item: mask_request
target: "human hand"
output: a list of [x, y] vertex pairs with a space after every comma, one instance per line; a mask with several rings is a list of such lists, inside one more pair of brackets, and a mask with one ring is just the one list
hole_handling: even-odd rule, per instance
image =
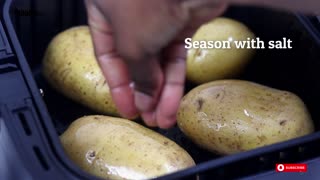
[[[202, 24], [221, 14], [227, 8], [225, 3], [208, 3], [209, 0], [124, 0], [117, 1], [110, 0], [86, 0], [86, 4], [88, 15], [88, 20], [94, 44], [96, 56], [102, 70], [110, 87], [113, 100], [122, 116], [130, 119], [139, 113], [147, 125], [152, 126], [158, 126], [161, 128], [168, 128], [172, 126], [176, 123], [176, 113], [178, 109], [180, 100], [183, 95], [185, 78], [186, 58], [186, 50], [184, 47], [184, 39], [191, 36], [198, 28]], [[207, 6], [202, 6], [203, 2]]]

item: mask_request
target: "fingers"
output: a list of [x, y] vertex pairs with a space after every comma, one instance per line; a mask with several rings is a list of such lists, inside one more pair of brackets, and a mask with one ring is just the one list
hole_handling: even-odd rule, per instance
[[98, 58], [99, 63], [103, 73], [104, 74], [109, 85], [113, 100], [118, 110], [122, 116], [131, 119], [129, 118], [134, 118], [138, 113], [135, 107], [134, 102], [133, 88], [130, 87], [130, 81], [129, 76], [126, 65], [124, 63], [120, 58], [115, 55], [111, 54], [102, 54], [97, 56]]
[[[140, 0], [138, 4], [129, 0], [121, 2], [120, 4], [115, 1], [93, 1], [87, 0], [86, 3], [88, 11], [89, 21], [92, 36], [96, 55], [99, 63], [111, 90], [112, 97], [120, 113], [126, 117], [132, 117], [139, 111], [147, 125], [152, 126], [158, 126], [162, 128], [167, 128], [173, 126], [176, 121], [176, 113], [178, 109], [180, 100], [183, 94], [185, 77], [185, 68], [186, 51], [183, 44], [175, 44], [169, 48], [167, 59], [163, 70], [160, 64], [158, 54], [166, 45], [186, 24], [189, 17], [189, 13], [175, 4], [177, 8], [173, 5], [169, 3], [163, 3], [168, 1], [154, 1]], [[179, 37], [185, 37], [194, 32], [199, 25], [199, 19], [206, 19], [208, 14], [213, 12], [204, 10], [205, 13], [194, 15], [195, 25], [191, 23], [191, 28]], [[131, 79], [134, 83], [134, 89], [130, 87]], [[99, 9], [93, 3], [93, 2], [100, 3]], [[120, 10], [128, 9], [125, 14]], [[109, 2], [110, 6], [106, 6], [105, 2]], [[109, 25], [110, 21], [112, 24], [112, 31]], [[145, 20], [142, 22], [138, 21], [141, 19]], [[182, 39], [178, 39], [180, 43]]]
[[162, 89], [163, 79], [163, 74], [158, 58], [149, 58], [151, 59], [136, 61], [127, 61], [127, 64], [130, 68], [130, 75], [134, 82], [134, 90], [135, 88], [134, 97], [135, 104], [137, 108], [141, 113], [143, 118], [147, 125], [152, 126], [156, 126], [155, 119], [153, 114], [159, 98], [159, 95]]
[[102, 71], [109, 85], [112, 97], [115, 104], [118, 109], [119, 113], [123, 116], [127, 118], [132, 118], [137, 115], [137, 111], [135, 107], [134, 102], [133, 90], [130, 86], [130, 78], [129, 73], [127, 67], [125, 63], [115, 52], [114, 43], [112, 33], [113, 33], [104, 17], [91, 1], [87, 1], [88, 20], [93, 41], [95, 49], [95, 53]]
[[220, 15], [224, 12], [227, 6], [224, 2], [219, 4], [215, 4], [211, 6], [203, 8], [199, 11], [192, 12], [192, 17], [189, 22], [184, 31], [181, 32], [177, 38], [173, 42], [175, 44], [168, 48], [167, 56], [166, 57], [167, 61], [164, 70], [165, 83], [164, 84], [157, 108], [156, 114], [148, 115], [156, 119], [157, 125], [161, 128], [169, 128], [173, 126], [176, 122], [176, 114], [180, 105], [180, 101], [183, 95], [184, 91], [185, 76], [186, 70], [186, 57], [187, 51], [184, 47], [184, 38], [191, 37], [202, 24], [211, 20], [215, 17]]
[[180, 103], [182, 97], [184, 92], [185, 75], [186, 67], [186, 49], [184, 48], [184, 44], [180, 43], [181, 44], [175, 44], [168, 48], [166, 59], [167, 60], [164, 68], [164, 72], [165, 80], [164, 84], [155, 116], [157, 124], [160, 128], [169, 128], [173, 126], [176, 122], [176, 114], [178, 110]]
[[185, 76], [186, 70], [186, 57], [187, 51], [184, 47], [184, 38], [191, 37], [202, 24], [211, 20], [215, 17], [220, 15], [224, 12], [227, 7], [225, 3], [221, 3], [201, 9], [201, 11], [196, 11], [192, 13], [192, 17], [189, 22], [187, 26], [174, 41], [174, 45], [168, 48], [167, 55], [166, 57], [167, 61], [164, 70], [164, 74], [165, 80], [161, 95], [157, 107], [156, 114], [148, 115], [156, 119], [157, 125], [161, 128], [169, 128], [173, 126], [176, 122], [176, 114], [180, 105], [180, 101], [183, 95], [184, 91]]

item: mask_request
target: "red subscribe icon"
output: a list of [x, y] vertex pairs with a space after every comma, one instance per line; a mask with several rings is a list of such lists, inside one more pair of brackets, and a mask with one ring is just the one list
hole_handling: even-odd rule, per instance
[[276, 164], [276, 172], [307, 172], [307, 164]]

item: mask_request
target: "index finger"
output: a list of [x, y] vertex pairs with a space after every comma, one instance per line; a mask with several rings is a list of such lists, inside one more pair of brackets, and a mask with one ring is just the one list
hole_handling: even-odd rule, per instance
[[186, 50], [183, 43], [178, 43], [170, 46], [168, 50], [166, 58], [167, 62], [166, 62], [164, 70], [165, 78], [165, 82], [159, 103], [157, 107], [156, 113], [156, 117], [157, 123], [160, 128], [169, 128], [173, 126], [176, 122], [176, 114], [180, 105], [180, 101], [183, 95], [184, 91], [185, 76], [186, 68]]
[[137, 115], [137, 111], [135, 107], [134, 101], [133, 90], [130, 86], [131, 81], [127, 67], [125, 63], [117, 54], [115, 50], [115, 46], [113, 38], [113, 34], [112, 30], [103, 15], [90, 0], [86, 2], [88, 14], [88, 20], [92, 37], [93, 43], [95, 48], [95, 52], [98, 62], [103, 73], [110, 88], [111, 94], [114, 102], [120, 114], [126, 118], [132, 118]]

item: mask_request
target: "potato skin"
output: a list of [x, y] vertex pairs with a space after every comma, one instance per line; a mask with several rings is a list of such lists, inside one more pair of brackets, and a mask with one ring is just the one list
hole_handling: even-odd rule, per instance
[[[197, 84], [201, 84], [209, 82], [216, 80], [229, 78], [233, 78], [243, 71], [245, 67], [250, 61], [255, 53], [255, 49], [238, 49], [237, 50], [235, 46], [231, 46], [231, 49], [189, 49], [187, 57], [187, 79], [192, 82]], [[200, 27], [192, 38], [193, 41], [227, 41], [230, 37], [234, 40], [241, 41], [245, 41], [249, 38], [255, 38], [254, 33], [246, 26], [240, 22], [229, 18], [219, 17]]]
[[283, 141], [309, 134], [314, 131], [314, 126], [307, 109], [301, 99], [292, 93], [271, 88], [251, 82], [238, 80], [221, 80], [201, 85], [190, 91], [182, 100], [177, 117], [178, 125], [183, 132], [193, 141], [204, 148], [216, 153], [225, 155], [237, 153]]
[[187, 152], [175, 143], [165, 137], [130, 120], [105, 116], [85, 116], [73, 122], [67, 130], [61, 135], [60, 139], [66, 153], [72, 160], [84, 170], [96, 176], [108, 179], [147, 179], [152, 178], [190, 167], [195, 165], [194, 161]]
[[93, 45], [88, 26], [77, 26], [79, 27], [74, 27], [62, 32], [55, 36], [48, 46], [43, 59], [43, 74], [45, 78], [52, 87], [69, 98], [100, 113], [111, 115], [119, 115], [112, 99], [108, 85], [95, 58]]

